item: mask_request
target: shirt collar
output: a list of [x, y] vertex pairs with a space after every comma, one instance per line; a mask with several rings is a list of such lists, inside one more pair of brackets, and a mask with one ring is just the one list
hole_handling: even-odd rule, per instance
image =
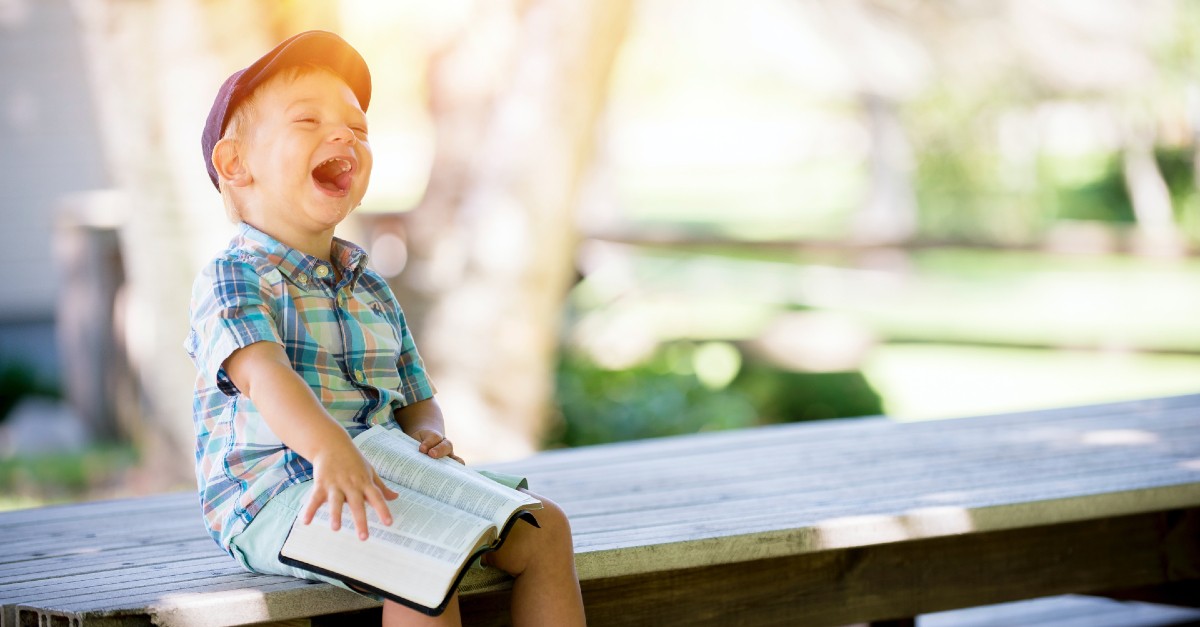
[[[284, 275], [293, 283], [305, 289], [312, 285], [315, 279], [322, 279], [332, 275], [330, 264], [286, 245], [268, 234], [246, 223], [242, 223], [232, 246], [249, 251], [267, 258]], [[360, 247], [348, 241], [335, 237], [332, 244], [331, 261], [338, 266], [344, 283], [348, 280], [352, 284], [358, 279], [366, 265], [367, 253]]]

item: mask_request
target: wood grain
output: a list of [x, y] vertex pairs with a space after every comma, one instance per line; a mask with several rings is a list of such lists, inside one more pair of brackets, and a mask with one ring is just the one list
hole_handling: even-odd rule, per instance
[[[1164, 583], [1200, 580], [1200, 395], [913, 424], [873, 418], [804, 423], [548, 452], [494, 469], [527, 475], [536, 491], [559, 502], [572, 518], [579, 571], [593, 624], [789, 624], [799, 616], [809, 625], [896, 619], [920, 613], [1035, 596], [1105, 589], [1194, 591], [1190, 583], [1162, 589]], [[34, 622], [51, 615], [88, 626], [154, 619], [155, 624], [195, 627], [292, 620], [371, 607], [374, 603], [331, 586], [243, 572], [204, 532], [195, 495], [187, 493], [0, 513], [0, 627], [15, 624], [20, 606]], [[509, 580], [494, 574], [470, 576], [463, 586], [464, 607], [474, 616], [492, 615], [507, 603]]]

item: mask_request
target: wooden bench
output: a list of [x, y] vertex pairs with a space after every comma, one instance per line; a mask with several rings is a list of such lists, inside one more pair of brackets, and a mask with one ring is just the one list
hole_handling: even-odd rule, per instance
[[[1200, 598], [1200, 395], [907, 425], [879, 418], [835, 420], [546, 452], [521, 462], [496, 467], [527, 474], [535, 489], [558, 500], [573, 519], [579, 568], [591, 625], [831, 625], [898, 619], [944, 610], [1067, 593], [1108, 593], [1188, 601]], [[290, 620], [372, 608], [372, 602], [330, 586], [243, 572], [210, 541], [201, 526], [194, 494], [176, 494], [0, 513], [0, 602], [3, 627], [83, 627], [123, 625], [219, 626]], [[463, 606], [468, 625], [505, 625], [508, 581], [479, 576], [464, 585]]]

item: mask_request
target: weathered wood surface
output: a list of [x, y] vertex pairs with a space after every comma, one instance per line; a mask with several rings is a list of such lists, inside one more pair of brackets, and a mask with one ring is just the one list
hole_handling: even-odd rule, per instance
[[1001, 625], [1029, 627], [1183, 627], [1200, 623], [1200, 610], [1142, 603], [1131, 603], [1078, 595], [1065, 595], [1059, 597], [1022, 601], [946, 612], [922, 616], [919, 621], [919, 627], [995, 627]]
[[[522, 462], [496, 467], [528, 475], [535, 490], [558, 501], [573, 519], [579, 570], [592, 624], [834, 624], [881, 619], [1052, 594], [1141, 587], [1200, 577], [1200, 395], [1089, 407], [904, 425], [879, 418], [798, 424], [543, 453]], [[57, 616], [76, 624], [236, 625], [370, 607], [361, 597], [324, 585], [244, 573], [204, 535], [194, 495], [188, 494], [0, 513], [0, 603], [5, 627], [27, 606], [26, 616]], [[483, 576], [464, 585], [464, 612], [484, 624], [503, 624], [507, 582]]]

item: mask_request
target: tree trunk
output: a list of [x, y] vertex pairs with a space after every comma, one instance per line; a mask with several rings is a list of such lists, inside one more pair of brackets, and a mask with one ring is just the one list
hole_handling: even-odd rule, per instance
[[885, 98], [874, 94], [866, 93], [861, 96], [870, 135], [870, 181], [866, 199], [855, 215], [851, 238], [860, 244], [898, 244], [912, 239], [917, 233], [917, 206], [915, 190], [912, 182], [913, 156], [907, 137], [896, 110], [896, 105]]
[[437, 150], [427, 193], [417, 208], [375, 228], [402, 230], [408, 246], [408, 267], [393, 282], [439, 394], [455, 446], [471, 461], [522, 456], [538, 448], [552, 390], [552, 373], [557, 353], [562, 300], [574, 277], [575, 226], [574, 213], [581, 179], [591, 160], [596, 124], [603, 107], [609, 75], [631, 16], [631, 0], [536, 0], [512, 6], [495, 2], [478, 2], [478, 14], [450, 47], [435, 58], [431, 71], [431, 107], [437, 131]]
[[1178, 256], [1184, 252], [1184, 242], [1176, 223], [1169, 190], [1154, 154], [1154, 139], [1152, 131], [1130, 131], [1122, 157], [1124, 181], [1129, 194], [1137, 224], [1133, 249], [1141, 254], [1156, 256]]

